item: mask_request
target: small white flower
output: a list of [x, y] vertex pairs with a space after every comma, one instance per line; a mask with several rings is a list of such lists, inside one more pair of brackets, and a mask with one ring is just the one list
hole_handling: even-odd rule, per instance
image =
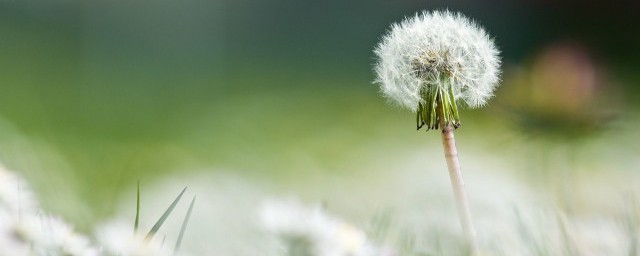
[[75, 232], [72, 227], [61, 219], [44, 214], [40, 208], [28, 185], [20, 176], [6, 169], [0, 165], [0, 255], [58, 255], [91, 256], [99, 255], [99, 251], [92, 246], [88, 238]]
[[439, 118], [436, 112], [437, 105], [443, 107], [445, 123], [459, 125], [456, 100], [461, 99], [471, 108], [483, 106], [492, 95], [494, 89], [499, 81], [499, 68], [500, 64], [499, 53], [492, 40], [483, 29], [459, 13], [434, 11], [432, 12], [423, 12], [393, 25], [376, 48], [375, 52], [378, 58], [375, 68], [377, 75], [376, 83], [380, 84], [381, 90], [385, 97], [400, 105], [418, 113], [418, 127], [427, 124], [429, 128], [437, 128]]
[[343, 255], [364, 256], [378, 255], [372, 245], [368, 240], [365, 233], [346, 222], [331, 217], [324, 213], [320, 207], [307, 208], [295, 201], [268, 201], [263, 206], [261, 213], [261, 217], [264, 227], [269, 231], [283, 238], [290, 239], [286, 242], [297, 244], [289, 244], [288, 250], [292, 250], [292, 247], [298, 247], [303, 246], [304, 252], [293, 252], [321, 256], [339, 256]]
[[90, 240], [86, 237], [75, 232], [72, 227], [61, 219], [57, 217], [35, 214], [37, 215], [30, 214], [23, 216], [21, 221], [17, 222], [16, 230], [22, 234], [26, 240], [26, 244], [30, 246], [33, 250], [33, 255], [63, 255], [86, 256], [95, 256], [99, 255], [98, 249], [91, 246]]

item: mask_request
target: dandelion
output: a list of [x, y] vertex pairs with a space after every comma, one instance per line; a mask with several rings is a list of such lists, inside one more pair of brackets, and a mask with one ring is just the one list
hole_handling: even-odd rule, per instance
[[380, 84], [382, 93], [390, 100], [417, 113], [419, 129], [424, 124], [430, 129], [437, 129], [442, 121], [446, 125], [450, 124], [456, 127], [460, 125], [457, 103], [460, 99], [470, 108], [482, 107], [492, 95], [493, 91], [499, 80], [499, 69], [500, 61], [494, 43], [483, 30], [460, 14], [434, 11], [419, 14], [398, 24], [393, 24], [390, 31], [385, 35], [375, 50], [379, 60], [375, 68], [377, 75], [376, 82]]
[[392, 26], [375, 50], [378, 60], [375, 69], [378, 83], [384, 96], [391, 101], [416, 113], [417, 129], [426, 125], [427, 129], [442, 129], [442, 137], [445, 154], [462, 226], [467, 236], [470, 249], [473, 254], [477, 253], [476, 235], [472, 224], [456, 150], [453, 131], [461, 125], [457, 102], [463, 102], [467, 107], [474, 108], [483, 106], [493, 95], [493, 91], [499, 80], [499, 71], [500, 61], [497, 50], [492, 40], [485, 31], [459, 13], [434, 11], [421, 13]]

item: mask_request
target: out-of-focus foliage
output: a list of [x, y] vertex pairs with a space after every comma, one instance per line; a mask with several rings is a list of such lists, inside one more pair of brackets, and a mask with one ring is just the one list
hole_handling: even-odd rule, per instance
[[[0, 160], [29, 180], [42, 200], [43, 207], [72, 221], [85, 231], [120, 208], [121, 198], [133, 198], [136, 179], [148, 183], [195, 173], [213, 174], [228, 173], [271, 184], [270, 193], [300, 193], [304, 199], [337, 202], [346, 219], [353, 220], [372, 212], [376, 205], [399, 204], [396, 197], [423, 198], [393, 179], [397, 170], [446, 174], [437, 136], [414, 131], [414, 115], [387, 106], [372, 82], [373, 48], [390, 23], [423, 9], [446, 9], [460, 11], [480, 22], [494, 38], [503, 58], [503, 81], [487, 109], [459, 111], [465, 123], [456, 131], [463, 170], [475, 177], [486, 175], [492, 179], [468, 179], [470, 192], [486, 189], [489, 195], [511, 193], [491, 184], [506, 174], [522, 178], [524, 186], [534, 185], [534, 193], [553, 198], [560, 209], [580, 217], [598, 215], [624, 221], [611, 198], [635, 191], [640, 122], [636, 97], [640, 75], [637, 24], [638, 5], [632, 1], [601, 2], [591, 1], [484, 1], [321, 1], [278, 0], [274, 1], [2, 1], [0, 10]], [[421, 220], [424, 209], [450, 209], [436, 196], [419, 201], [408, 200], [402, 209], [407, 220]], [[402, 176], [402, 182], [416, 182], [420, 193], [449, 193], [448, 186], [424, 186], [418, 178]], [[443, 228], [424, 237], [435, 244], [439, 234], [452, 238], [456, 232]], [[494, 206], [482, 203], [474, 208], [482, 216], [491, 216]], [[214, 207], [215, 199], [199, 195], [198, 207]], [[440, 182], [447, 177], [415, 176]], [[308, 190], [311, 180], [324, 189]], [[487, 217], [485, 227], [494, 227], [495, 220]], [[446, 218], [433, 217], [427, 223], [436, 223]], [[497, 198], [499, 206], [513, 199]], [[362, 204], [371, 207], [347, 207]]]

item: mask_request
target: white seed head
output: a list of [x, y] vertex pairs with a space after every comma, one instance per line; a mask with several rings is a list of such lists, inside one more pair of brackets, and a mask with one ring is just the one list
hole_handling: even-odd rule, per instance
[[375, 52], [378, 58], [375, 68], [377, 75], [376, 83], [380, 84], [381, 90], [385, 97], [396, 103], [413, 111], [417, 110], [419, 103], [425, 104], [424, 96], [421, 92], [432, 87], [450, 86], [455, 100], [462, 99], [468, 107], [474, 108], [482, 106], [493, 96], [493, 91], [499, 81], [499, 69], [500, 63], [499, 52], [496, 48], [493, 41], [482, 28], [459, 13], [452, 13], [448, 11], [436, 11], [428, 12], [424, 11], [399, 23], [393, 24], [376, 48]]

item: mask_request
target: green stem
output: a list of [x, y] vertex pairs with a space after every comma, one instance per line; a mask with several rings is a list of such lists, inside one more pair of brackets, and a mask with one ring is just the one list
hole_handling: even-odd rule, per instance
[[468, 248], [471, 256], [477, 256], [479, 253], [479, 248], [477, 240], [477, 235], [472, 221], [464, 182], [461, 171], [460, 165], [458, 159], [458, 155], [454, 135], [454, 131], [455, 127], [451, 124], [444, 123], [444, 109], [439, 107], [439, 115], [441, 116], [442, 138], [444, 153], [448, 168], [456, 205], [462, 228], [465, 234]]
[[453, 111], [453, 118], [455, 121], [453, 124], [455, 128], [458, 128], [460, 125], [460, 121], [457, 106], [455, 99], [454, 91], [453, 90], [453, 86], [450, 85], [449, 88], [449, 96], [451, 104], [451, 108]]
[[[418, 131], [422, 127], [426, 125], [426, 130], [438, 129], [442, 128], [441, 121], [444, 121], [444, 124], [451, 125], [455, 128], [459, 128], [460, 124], [458, 109], [453, 89], [449, 81], [445, 79], [445, 80], [439, 83], [430, 85], [422, 89], [420, 95], [423, 101], [418, 104], [418, 108], [416, 112], [416, 117], [417, 127]], [[438, 111], [442, 111], [443, 115], [439, 115]]]

